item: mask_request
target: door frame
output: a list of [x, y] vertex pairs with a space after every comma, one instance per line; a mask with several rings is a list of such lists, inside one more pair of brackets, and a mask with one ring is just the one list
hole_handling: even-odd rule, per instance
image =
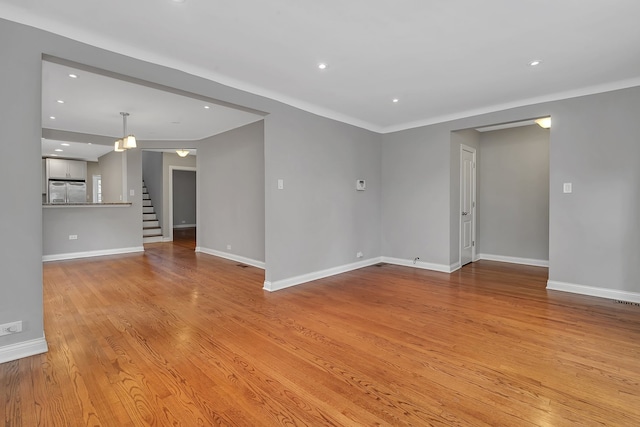
[[[173, 241], [173, 219], [174, 215], [173, 194], [173, 173], [175, 170], [188, 171], [193, 171], [196, 175], [196, 188], [197, 186], [197, 168], [195, 167], [169, 165], [169, 220], [168, 224], [169, 228], [169, 241]], [[198, 206], [197, 187], [196, 190], [196, 212], [198, 211]], [[198, 215], [196, 214], [196, 228], [198, 228]]]
[[476, 229], [477, 187], [477, 150], [474, 148], [460, 143], [460, 153], [459, 176], [460, 176], [459, 191], [460, 195], [459, 200], [458, 213], [457, 213], [459, 220], [459, 254], [458, 264], [462, 267], [463, 235], [463, 220], [461, 215], [463, 203], [463, 197], [464, 193], [463, 188], [464, 184], [463, 179], [463, 152], [466, 151], [471, 152], [473, 157], [472, 178], [472, 208], [471, 212], [472, 218], [472, 241], [474, 242], [472, 246], [472, 254], [471, 258], [473, 263], [478, 260], [476, 251], [477, 243]]

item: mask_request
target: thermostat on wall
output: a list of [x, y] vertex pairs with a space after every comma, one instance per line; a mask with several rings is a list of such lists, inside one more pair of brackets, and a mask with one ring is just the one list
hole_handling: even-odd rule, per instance
[[366, 187], [366, 183], [365, 180], [362, 180], [360, 179], [356, 181], [356, 190], [359, 191], [364, 191]]

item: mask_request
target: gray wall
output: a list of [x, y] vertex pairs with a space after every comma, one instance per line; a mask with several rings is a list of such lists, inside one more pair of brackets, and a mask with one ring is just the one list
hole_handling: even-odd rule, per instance
[[[199, 204], [198, 208], [200, 221], [197, 231], [198, 247], [228, 253], [261, 262], [265, 261], [264, 130], [263, 122], [261, 121], [200, 141], [197, 154], [198, 170]], [[232, 250], [226, 249], [229, 243]]]
[[[381, 250], [380, 240], [381, 220], [380, 214], [381, 174], [381, 136], [374, 133], [290, 108], [286, 108], [265, 118], [266, 257], [266, 280], [278, 287], [277, 281], [358, 262], [355, 252], [362, 251], [365, 259], [379, 257]], [[367, 191], [356, 191], [355, 186], [358, 179], [366, 179]], [[284, 190], [277, 190], [277, 179], [284, 179]]]
[[0, 103], [0, 144], [12, 154], [0, 156], [0, 181], [21, 184], [5, 186], [0, 219], [0, 270], [3, 274], [0, 283], [0, 323], [23, 320], [23, 333], [0, 337], [0, 347], [43, 338], [42, 283], [42, 222], [41, 169], [41, 131], [40, 127], [41, 95], [41, 43], [30, 28], [0, 21], [0, 93], [6, 102]]
[[[553, 126], [550, 145], [550, 279], [558, 281], [621, 290], [640, 292], [640, 244], [640, 222], [637, 217], [640, 210], [640, 144], [638, 138], [640, 131], [638, 116], [640, 109], [640, 87], [563, 101], [554, 106], [552, 113]], [[563, 194], [562, 186], [566, 182], [573, 182], [573, 194]]]
[[477, 159], [478, 193], [478, 208], [477, 253], [548, 261], [549, 243], [549, 131], [536, 125], [481, 133], [480, 148]]
[[[43, 209], [43, 256], [61, 256], [69, 254], [98, 251], [138, 248], [142, 248], [142, 231], [132, 211], [133, 207], [57, 207]], [[78, 240], [69, 240], [68, 235], [78, 235]]]
[[162, 210], [163, 202], [163, 195], [164, 191], [163, 184], [163, 152], [146, 151], [142, 150], [142, 167], [143, 179], [152, 202], [153, 203], [155, 212], [160, 224], [162, 224], [163, 214]]
[[87, 202], [93, 202], [93, 190], [94, 182], [93, 175], [101, 175], [100, 167], [98, 162], [94, 162], [88, 161], [87, 164], [87, 178], [86, 182], [87, 188]]
[[124, 182], [123, 175], [126, 167], [125, 152], [113, 152], [113, 151], [104, 155], [99, 158], [99, 167], [101, 172], [102, 198], [103, 203], [123, 202], [126, 201], [125, 195], [123, 189]]
[[450, 195], [449, 191], [450, 177], [449, 159], [450, 155], [450, 129], [442, 124], [428, 127], [383, 135], [382, 160], [382, 254], [388, 257], [411, 260], [418, 256], [421, 261], [448, 266], [450, 262]]
[[173, 224], [174, 228], [184, 226], [196, 226], [196, 171], [173, 170]]

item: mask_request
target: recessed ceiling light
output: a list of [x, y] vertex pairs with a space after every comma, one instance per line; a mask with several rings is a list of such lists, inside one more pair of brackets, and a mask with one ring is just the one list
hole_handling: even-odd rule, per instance
[[530, 66], [535, 66], [539, 65], [542, 61], [538, 60], [534, 60], [529, 63]]
[[203, 107], [206, 109], [210, 109], [210, 106], [206, 105]]
[[395, 98], [391, 101], [394, 103], [398, 103], [399, 101], [399, 99], [397, 98]]
[[75, 79], [79, 77], [75, 74], [72, 73], [68, 75], [69, 77]]
[[326, 63], [319, 63], [318, 66], [319, 69], [323, 70], [327, 68], [328, 67]]
[[55, 116], [51, 116], [49, 117], [51, 120], [55, 120], [57, 118]]
[[59, 152], [63, 152], [63, 150], [58, 148], [59, 149], [55, 149], [54, 151]]
[[68, 143], [61, 143], [61, 146], [70, 146], [70, 144]]
[[64, 101], [62, 100], [57, 100], [57, 103], [62, 104], [64, 104]]

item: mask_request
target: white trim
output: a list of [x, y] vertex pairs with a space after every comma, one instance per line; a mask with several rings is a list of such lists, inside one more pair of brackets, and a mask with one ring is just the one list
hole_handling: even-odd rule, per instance
[[449, 269], [450, 274], [451, 273], [458, 270], [462, 267], [461, 264], [461, 262], [457, 262], [453, 264], [452, 263]]
[[460, 268], [460, 263], [458, 262], [450, 265], [430, 263], [429, 262], [417, 261], [414, 264], [414, 261], [409, 259], [403, 259], [388, 257], [383, 256], [381, 260], [383, 262], [391, 264], [409, 267], [429, 270], [447, 273], [450, 273]]
[[640, 303], [640, 293], [634, 292], [611, 289], [587, 286], [563, 282], [548, 280], [546, 288], [549, 290], [560, 291], [578, 294], [630, 302]]
[[544, 267], [549, 267], [549, 261], [545, 260], [525, 258], [498, 255], [488, 254], [480, 253], [482, 254], [478, 254], [478, 260], [482, 260], [495, 261], [509, 263], [526, 265]]
[[112, 255], [126, 254], [131, 253], [144, 252], [144, 246], [139, 247], [121, 248], [102, 250], [68, 253], [57, 254], [49, 255], [43, 255], [42, 260], [44, 262], [49, 262], [54, 261], [75, 259], [93, 257]]
[[[173, 241], [173, 219], [174, 215], [173, 196], [173, 173], [175, 170], [186, 171], [193, 171], [196, 175], [196, 190], [198, 191], [197, 179], [198, 179], [197, 169], [196, 167], [169, 165], [169, 220], [168, 241]], [[198, 210], [198, 196], [196, 193], [196, 213]]]
[[173, 227], [174, 229], [191, 228], [195, 228], [196, 226], [196, 224], [181, 224], [177, 225], [174, 225]]
[[196, 247], [195, 252], [203, 253], [238, 262], [262, 269], [265, 269], [265, 262], [255, 260], [237, 255], [202, 247]]
[[48, 352], [48, 346], [44, 336], [43, 337], [31, 340], [8, 345], [0, 347], [0, 363], [3, 363], [27, 357]]
[[264, 282], [263, 289], [271, 292], [302, 284], [351, 271], [377, 264], [383, 259], [378, 257], [353, 263], [327, 269], [273, 282], [267, 281]]
[[161, 241], [164, 242], [171, 242], [174, 240], [170, 237], [165, 237], [163, 235]]

